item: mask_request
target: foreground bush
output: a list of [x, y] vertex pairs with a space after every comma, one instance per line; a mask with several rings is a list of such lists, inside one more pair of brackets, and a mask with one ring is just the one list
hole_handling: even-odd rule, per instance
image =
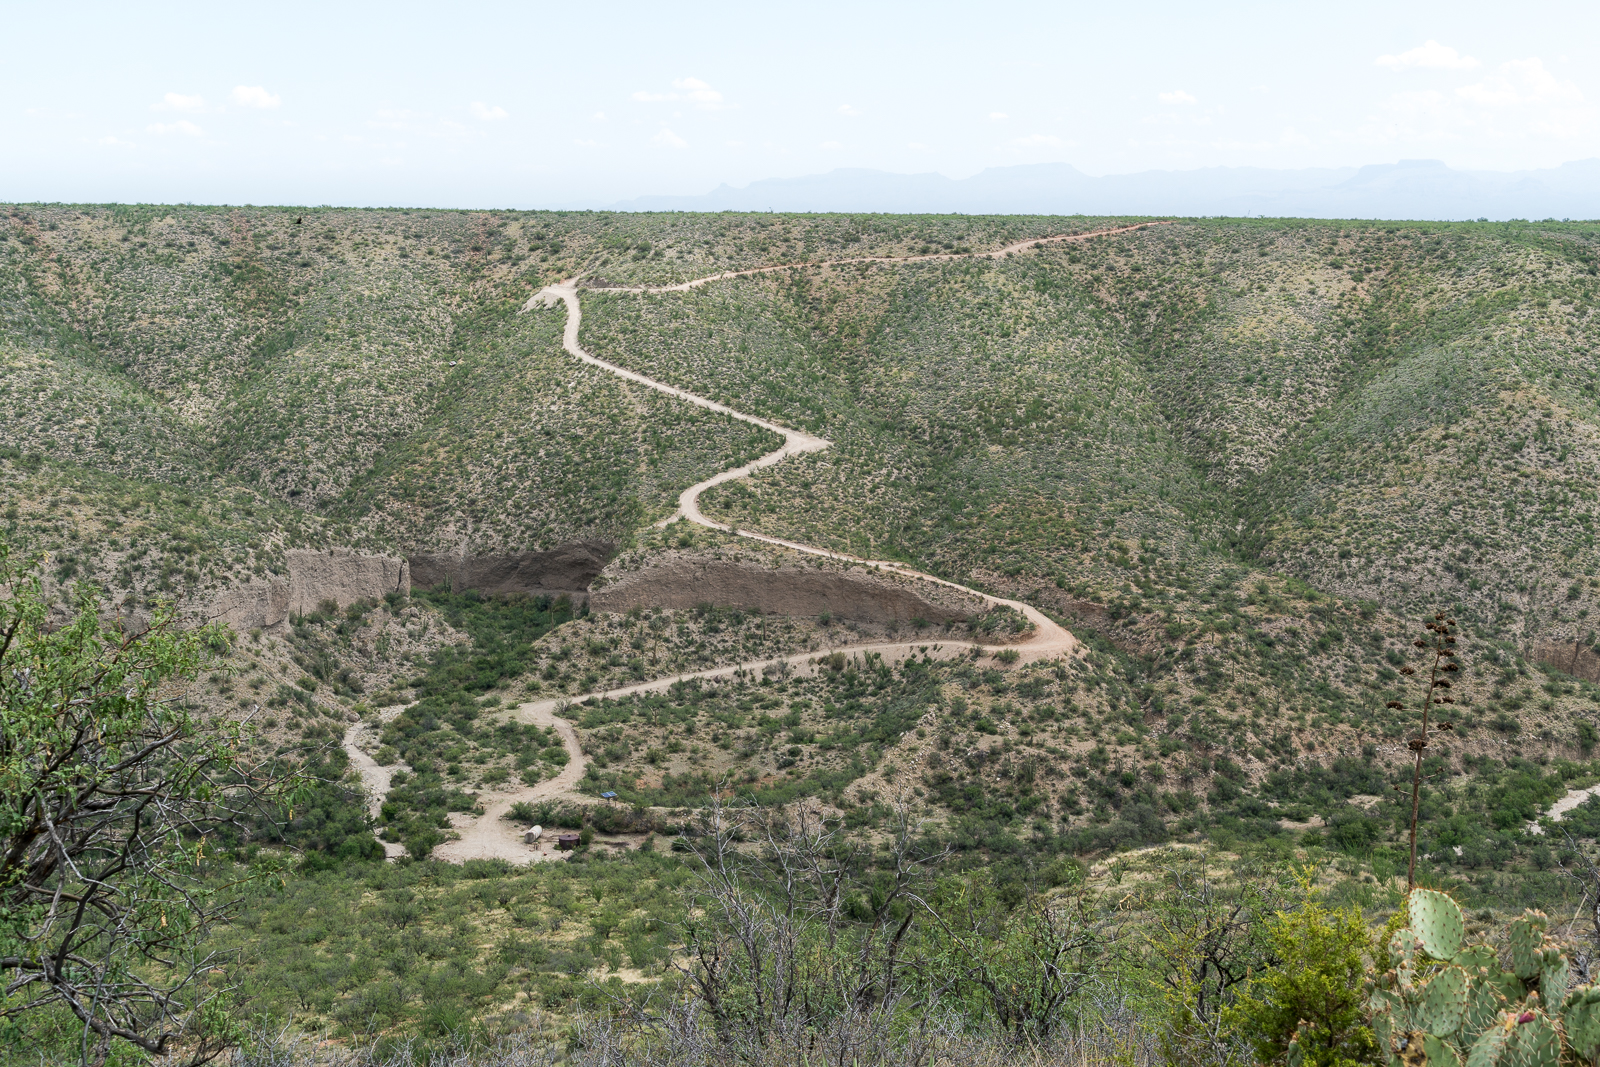
[[185, 688], [223, 634], [213, 629], [181, 631], [171, 610], [160, 611], [144, 632], [128, 632], [104, 619], [93, 591], [80, 587], [63, 622], [34, 569], [17, 566], [0, 538], [0, 972], [0, 1042], [41, 1052], [59, 1041], [72, 1051], [55, 1060], [100, 1064], [128, 1047], [194, 1064], [212, 1058], [233, 1039], [226, 994], [209, 980], [218, 961], [202, 949], [208, 930], [232, 911], [232, 898], [201, 881], [208, 838], [269, 787], [263, 777], [241, 763], [242, 729], [235, 723], [204, 721], [191, 710]]

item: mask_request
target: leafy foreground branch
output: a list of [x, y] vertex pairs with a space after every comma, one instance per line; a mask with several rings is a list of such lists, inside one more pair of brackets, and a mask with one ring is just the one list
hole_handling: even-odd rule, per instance
[[101, 619], [93, 591], [80, 587], [65, 621], [54, 615], [36, 573], [13, 562], [8, 544], [0, 540], [0, 983], [0, 1033], [12, 1046], [71, 1049], [83, 1064], [105, 1064], [117, 1040], [177, 1064], [212, 1060], [237, 1038], [227, 1010], [228, 990], [212, 985], [220, 959], [199, 949], [207, 933], [233, 906], [226, 888], [201, 887], [208, 837], [245, 805], [257, 802], [277, 787], [241, 763], [240, 725], [199, 719], [188, 706], [183, 685], [204, 665], [220, 630], [180, 630], [171, 609], [159, 611], [148, 631], [132, 635]]

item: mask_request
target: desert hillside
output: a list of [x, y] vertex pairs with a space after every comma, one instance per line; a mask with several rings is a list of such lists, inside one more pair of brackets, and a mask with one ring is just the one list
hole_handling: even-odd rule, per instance
[[[272, 766], [309, 768], [316, 783], [280, 818], [263, 814], [228, 831], [228, 863], [295, 862], [304, 880], [258, 899], [225, 941], [263, 963], [238, 972], [250, 998], [305, 1025], [370, 1037], [429, 1023], [435, 1009], [515, 1031], [533, 1008], [598, 1004], [591, 979], [640, 993], [667, 973], [687, 869], [655, 848], [688, 848], [710, 797], [812, 814], [869, 851], [913, 839], [1020, 901], [1087, 876], [1159, 882], [1175, 856], [1216, 856], [1241, 872], [1317, 863], [1337, 901], [1373, 909], [1406, 871], [1420, 638], [1452, 620], [1449, 728], [1427, 751], [1418, 840], [1423, 872], [1486, 910], [1575, 898], [1561, 866], [1595, 841], [1600, 813], [1579, 791], [1600, 782], [1600, 547], [1600, 231], [1594, 224], [391, 210], [14, 205], [0, 209], [0, 531], [42, 570], [59, 619], [76, 582], [96, 589], [124, 632], [138, 633], [162, 604], [227, 629], [184, 700], [252, 725], [251, 752]], [[571, 871], [518, 870], [557, 854], [522, 834], [532, 823], [587, 835]], [[1570, 841], [1537, 822], [1568, 796]], [[592, 924], [594, 938], [557, 933], [570, 915]], [[310, 918], [311, 948], [287, 932]]]

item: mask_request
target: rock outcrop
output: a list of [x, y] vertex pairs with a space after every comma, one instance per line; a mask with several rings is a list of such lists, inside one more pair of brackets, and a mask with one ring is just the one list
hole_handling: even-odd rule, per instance
[[584, 541], [560, 545], [548, 551], [497, 555], [467, 556], [452, 554], [417, 554], [409, 559], [412, 584], [427, 588], [443, 585], [456, 592], [471, 590], [493, 594], [583, 593], [587, 590], [615, 553], [616, 546], [610, 542]]
[[1533, 643], [1531, 658], [1538, 662], [1562, 671], [1577, 678], [1592, 682], [1600, 682], [1600, 656], [1591, 648], [1581, 642], [1548, 638], [1541, 638]]
[[839, 618], [876, 623], [903, 623], [919, 617], [933, 623], [965, 620], [984, 611], [982, 599], [963, 592], [878, 570], [834, 564], [814, 566], [794, 563], [773, 564], [751, 559], [730, 559], [673, 553], [634, 570], [607, 576], [607, 581], [591, 594], [590, 605], [596, 611], [623, 612], [639, 606], [680, 610], [703, 604], [795, 616], [816, 616], [827, 613]]
[[345, 549], [323, 550], [291, 550], [286, 553], [287, 576], [225, 590], [213, 602], [207, 618], [225, 623], [237, 631], [255, 629], [272, 630], [283, 626], [292, 615], [311, 613], [330, 600], [341, 610], [362, 599], [378, 599], [391, 592], [410, 593], [411, 581], [408, 561], [396, 557], [365, 554]]

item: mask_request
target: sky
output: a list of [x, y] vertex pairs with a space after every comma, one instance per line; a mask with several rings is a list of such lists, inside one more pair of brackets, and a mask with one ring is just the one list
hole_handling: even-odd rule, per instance
[[965, 177], [992, 166], [1065, 161], [1092, 175], [1219, 166], [1340, 167], [1427, 157], [1469, 169], [1522, 170], [1600, 156], [1600, 3], [1144, 3], [742, 3], [549, 5], [528, 3], [25, 4], [12, 0], [5, 15], [6, 58], [0, 64], [0, 201], [267, 203], [509, 208], [601, 206], [643, 194], [699, 194], [718, 186], [853, 167]]

